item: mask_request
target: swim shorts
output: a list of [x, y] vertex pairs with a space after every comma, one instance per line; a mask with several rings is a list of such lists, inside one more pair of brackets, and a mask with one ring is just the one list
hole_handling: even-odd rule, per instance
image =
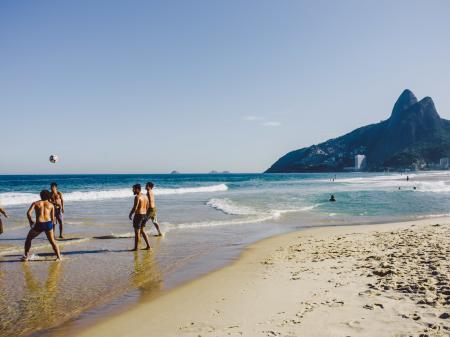
[[152, 219], [154, 221], [156, 218], [157, 213], [157, 209], [156, 207], [154, 208], [150, 208], [148, 209], [146, 214], [147, 218], [148, 219]]
[[62, 208], [56, 207], [55, 208], [55, 215], [56, 219], [60, 221], [61, 222], [62, 222], [63, 216], [61, 209]]
[[34, 230], [38, 232], [49, 231], [53, 230], [53, 225], [52, 221], [46, 221], [48, 222], [39, 223], [41, 222], [36, 222], [33, 228]]
[[135, 229], [139, 229], [145, 227], [146, 217], [146, 215], [144, 214], [135, 214], [133, 218], [133, 226]]

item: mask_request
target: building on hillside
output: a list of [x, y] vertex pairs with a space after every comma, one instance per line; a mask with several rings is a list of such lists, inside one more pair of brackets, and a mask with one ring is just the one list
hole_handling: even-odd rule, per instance
[[354, 160], [355, 158], [355, 163], [354, 170], [356, 171], [360, 171], [364, 169], [365, 169], [366, 165], [366, 157], [365, 155], [357, 154], [359, 155], [355, 155]]
[[440, 163], [439, 165], [441, 169], [448, 169], [449, 167], [449, 158], [447, 157], [445, 157], [440, 159]]

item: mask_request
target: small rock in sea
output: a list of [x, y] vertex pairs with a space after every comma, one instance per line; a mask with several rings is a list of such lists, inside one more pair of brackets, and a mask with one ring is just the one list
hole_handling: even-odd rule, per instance
[[379, 303], [375, 303], [374, 305], [380, 307], [381, 309], [385, 309], [384, 308], [383, 304]]
[[365, 309], [372, 310], [375, 308], [371, 305], [367, 304], [362, 307]]
[[438, 317], [442, 319], [446, 319], [450, 318], [450, 314], [446, 312], [444, 313], [443, 313]]

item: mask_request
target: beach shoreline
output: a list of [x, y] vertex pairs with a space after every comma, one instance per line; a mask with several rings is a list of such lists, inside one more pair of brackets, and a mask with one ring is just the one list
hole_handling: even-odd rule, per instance
[[[149, 334], [161, 336], [297, 336], [308, 330], [308, 336], [336, 335], [369, 336], [376, 330], [379, 336], [428, 334], [432, 336], [447, 336], [450, 332], [448, 319], [443, 318], [449, 311], [450, 298], [443, 294], [437, 299], [431, 296], [440, 290], [447, 292], [450, 285], [448, 281], [449, 265], [438, 257], [449, 253], [445, 235], [440, 243], [436, 232], [449, 233], [450, 218], [445, 217], [396, 223], [310, 228], [264, 239], [245, 248], [240, 257], [225, 267], [183, 284], [149, 301], [137, 304], [127, 311], [100, 319], [86, 326], [71, 330], [60, 329], [52, 335], [87, 336], [97, 335], [124, 336], [145, 336]], [[425, 237], [435, 249], [428, 253], [423, 265], [414, 261], [406, 267], [400, 266], [401, 256], [420, 252]], [[430, 266], [429, 261], [433, 261], [430, 274], [421, 280], [419, 274], [424, 273], [423, 266]], [[378, 246], [396, 242], [389, 253]], [[414, 248], [406, 249], [403, 241], [406, 236]], [[428, 289], [419, 289], [425, 279]], [[324, 320], [325, 325], [317, 326], [317, 319]], [[404, 282], [413, 284], [408, 287]]]

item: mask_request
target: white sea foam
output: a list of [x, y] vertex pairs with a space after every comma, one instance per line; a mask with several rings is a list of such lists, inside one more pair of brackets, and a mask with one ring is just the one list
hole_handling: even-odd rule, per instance
[[15, 205], [25, 204], [29, 204], [39, 199], [39, 196], [35, 194], [29, 193], [12, 193], [6, 192], [8, 193], [0, 193], [0, 205], [6, 206]]
[[226, 214], [233, 215], [248, 215], [255, 214], [258, 212], [254, 209], [246, 206], [240, 205], [227, 198], [219, 199], [221, 198], [214, 198], [209, 200], [206, 204], [211, 207], [217, 210], [221, 211]]
[[[64, 200], [70, 202], [103, 200], [132, 197], [132, 193], [131, 188], [123, 188], [121, 189], [117, 189], [94, 191], [79, 191], [69, 192], [64, 194]], [[218, 184], [216, 185], [194, 187], [172, 188], [155, 188], [155, 195], [177, 195], [195, 193], [206, 193], [227, 191], [229, 187], [225, 184]], [[29, 204], [39, 199], [39, 194], [16, 192], [12, 193], [9, 192], [5, 193], [0, 193], [0, 204], [5, 206]]]
[[[62, 247], [70, 245], [78, 244], [86, 242], [90, 240], [90, 238], [75, 238], [70, 240], [62, 241], [58, 241], [58, 247]], [[17, 247], [13, 247], [0, 250], [0, 256], [4, 256], [10, 254], [23, 252], [23, 247], [21, 246], [19, 247], [15, 246]], [[33, 249], [36, 250], [52, 247], [51, 246], [48, 242], [45, 243], [33, 245]]]
[[[427, 173], [411, 174], [408, 175], [410, 179], [408, 182], [406, 179], [406, 175], [395, 174], [372, 176], [366, 176], [362, 175], [358, 177], [343, 178], [339, 178], [330, 185], [334, 191], [363, 191], [382, 190], [389, 191], [396, 190], [400, 187], [402, 191], [409, 190], [413, 190], [415, 186], [417, 191], [421, 192], [444, 193], [450, 193], [450, 174], [443, 172], [425, 172]], [[314, 182], [329, 182], [329, 180], [325, 180], [317, 180]]]
[[247, 224], [263, 222], [278, 219], [284, 214], [298, 212], [303, 212], [311, 210], [319, 206], [321, 203], [313, 205], [294, 209], [284, 209], [272, 210], [269, 212], [262, 212], [258, 213], [248, 214], [244, 217], [234, 218], [225, 220], [221, 220], [198, 222], [187, 223], [173, 224], [163, 224], [167, 231], [178, 229], [191, 229], [213, 227], [235, 225]]

